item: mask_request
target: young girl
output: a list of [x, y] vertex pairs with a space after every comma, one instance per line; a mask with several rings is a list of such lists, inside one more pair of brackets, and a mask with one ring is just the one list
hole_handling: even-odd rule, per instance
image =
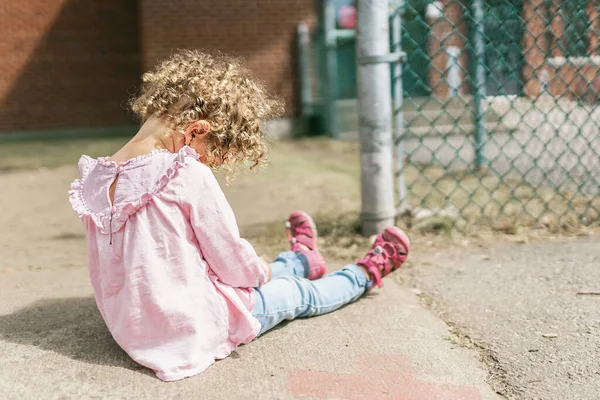
[[270, 265], [259, 258], [251, 245], [240, 236], [234, 215], [211, 170], [222, 165], [230, 174], [238, 164], [248, 162], [255, 166], [263, 163], [267, 148], [261, 129], [261, 122], [280, 113], [281, 108], [235, 59], [193, 51], [180, 51], [145, 75], [139, 96], [130, 102], [132, 109], [143, 122], [140, 131], [113, 156], [98, 159], [82, 156], [78, 164], [82, 177], [71, 184], [70, 203], [85, 224], [88, 246], [89, 272], [98, 308], [116, 342], [137, 362], [154, 370], [161, 380], [174, 381], [200, 373], [219, 359], [226, 357], [240, 344], [247, 343], [284, 320], [325, 314], [357, 299], [374, 284], [381, 287], [381, 278], [400, 266], [406, 259], [411, 242], [399, 228], [389, 228], [378, 235], [373, 246], [361, 260], [327, 276], [325, 261], [318, 251], [316, 229], [310, 216], [302, 212], [293, 213], [285, 225], [291, 247]]

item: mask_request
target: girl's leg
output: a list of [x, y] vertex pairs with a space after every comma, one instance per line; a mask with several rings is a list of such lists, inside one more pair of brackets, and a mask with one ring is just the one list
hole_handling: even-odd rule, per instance
[[365, 291], [370, 284], [364, 272], [357, 265], [349, 265], [341, 270], [330, 274], [318, 280], [312, 281], [301, 277], [290, 275], [279, 276], [256, 290], [256, 302], [253, 312], [254, 317], [258, 319], [262, 326], [260, 334], [264, 333], [284, 320], [291, 320], [297, 318], [309, 317], [328, 313], [358, 299]]
[[305, 261], [304, 263], [294, 251], [288, 251], [280, 254], [271, 265], [272, 273], [272, 279], [287, 275], [291, 276], [308, 277], [308, 267]]
[[[382, 278], [401, 266], [406, 260], [410, 247], [410, 240], [402, 230], [396, 227], [389, 227], [379, 234], [365, 256], [354, 265], [350, 265], [337, 272], [330, 274], [323, 278], [313, 281], [289, 274], [281, 276], [256, 289], [256, 302], [252, 314], [258, 319], [262, 326], [259, 334], [266, 332], [284, 320], [321, 315], [335, 310], [348, 303], [355, 301], [371, 286], [372, 282], [379, 287], [383, 286]], [[299, 265], [310, 265], [296, 255], [296, 259], [290, 255], [288, 261], [300, 261]]]

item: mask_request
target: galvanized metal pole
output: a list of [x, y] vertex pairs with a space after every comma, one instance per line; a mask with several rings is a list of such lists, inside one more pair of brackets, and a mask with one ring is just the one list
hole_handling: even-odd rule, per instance
[[357, 45], [357, 89], [359, 110], [362, 211], [361, 215], [362, 231], [364, 235], [373, 235], [387, 227], [394, 225], [395, 220], [393, 162], [393, 147], [391, 117], [391, 92], [389, 38], [389, 15], [388, 0], [358, 0]]
[[486, 139], [485, 124], [485, 111], [484, 103], [486, 94], [485, 59], [484, 30], [483, 20], [484, 18], [482, 0], [472, 0], [472, 11], [473, 33], [472, 38], [475, 75], [473, 91], [474, 113], [475, 135], [474, 134], [475, 158], [475, 169], [479, 170], [487, 164], [485, 157], [484, 148]]
[[[394, 141], [396, 148], [396, 169], [399, 199], [400, 207], [406, 206], [406, 187], [404, 171], [403, 130], [404, 131], [403, 109], [402, 62], [395, 62], [393, 66], [394, 100], [393, 110], [395, 129]], [[398, 54], [402, 51], [401, 34], [401, 5], [402, 0], [394, 0], [393, 4], [392, 29], [392, 51]]]

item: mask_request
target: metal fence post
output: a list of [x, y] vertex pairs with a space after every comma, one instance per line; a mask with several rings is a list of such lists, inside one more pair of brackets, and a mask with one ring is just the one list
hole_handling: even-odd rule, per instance
[[391, 84], [389, 63], [392, 57], [389, 52], [389, 15], [388, 0], [358, 0], [357, 45], [357, 89], [359, 110], [362, 211], [361, 215], [362, 231], [364, 235], [373, 235], [385, 228], [393, 225], [395, 220], [393, 162], [393, 147], [391, 117]]
[[339, 131], [337, 109], [338, 88], [337, 75], [337, 38], [335, 30], [336, 26], [335, 7], [332, 1], [326, 1], [324, 13], [325, 36], [326, 56], [327, 91], [326, 108], [327, 122], [326, 124], [329, 135], [335, 139], [339, 138]]
[[485, 124], [485, 114], [484, 103], [486, 94], [485, 59], [484, 31], [483, 18], [484, 18], [482, 0], [472, 0], [472, 22], [474, 28], [472, 37], [473, 45], [473, 56], [475, 76], [473, 89], [474, 114], [475, 136], [474, 134], [475, 155], [475, 169], [479, 170], [487, 164], [484, 149], [486, 139]]
[[301, 106], [301, 113], [303, 118], [308, 117], [312, 111], [311, 107], [313, 101], [310, 80], [310, 34], [308, 25], [303, 22], [299, 22], [297, 29], [297, 37], [299, 68], [299, 79]]
[[[396, 146], [396, 159], [397, 179], [399, 199], [400, 206], [404, 206], [406, 202], [406, 186], [404, 172], [404, 162], [403, 139], [402, 137], [404, 128], [403, 105], [402, 67], [401, 62], [395, 62], [393, 66], [394, 99], [393, 110], [395, 129], [394, 141]], [[393, 0], [392, 30], [392, 51], [399, 54], [402, 50], [401, 33], [401, 12], [402, 0]]]

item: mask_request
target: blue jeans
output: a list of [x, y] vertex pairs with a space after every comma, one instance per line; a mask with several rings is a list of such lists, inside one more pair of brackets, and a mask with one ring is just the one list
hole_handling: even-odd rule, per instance
[[264, 333], [283, 321], [320, 315], [333, 311], [360, 298], [370, 283], [360, 268], [355, 265], [349, 265], [338, 271], [327, 275], [320, 279], [312, 281], [306, 279], [308, 272], [308, 266], [305, 259], [300, 257], [294, 252], [289, 251], [280, 254], [271, 265], [272, 271], [272, 280], [264, 285], [256, 289], [256, 303], [252, 313], [254, 317], [258, 319], [262, 326], [259, 335]]

